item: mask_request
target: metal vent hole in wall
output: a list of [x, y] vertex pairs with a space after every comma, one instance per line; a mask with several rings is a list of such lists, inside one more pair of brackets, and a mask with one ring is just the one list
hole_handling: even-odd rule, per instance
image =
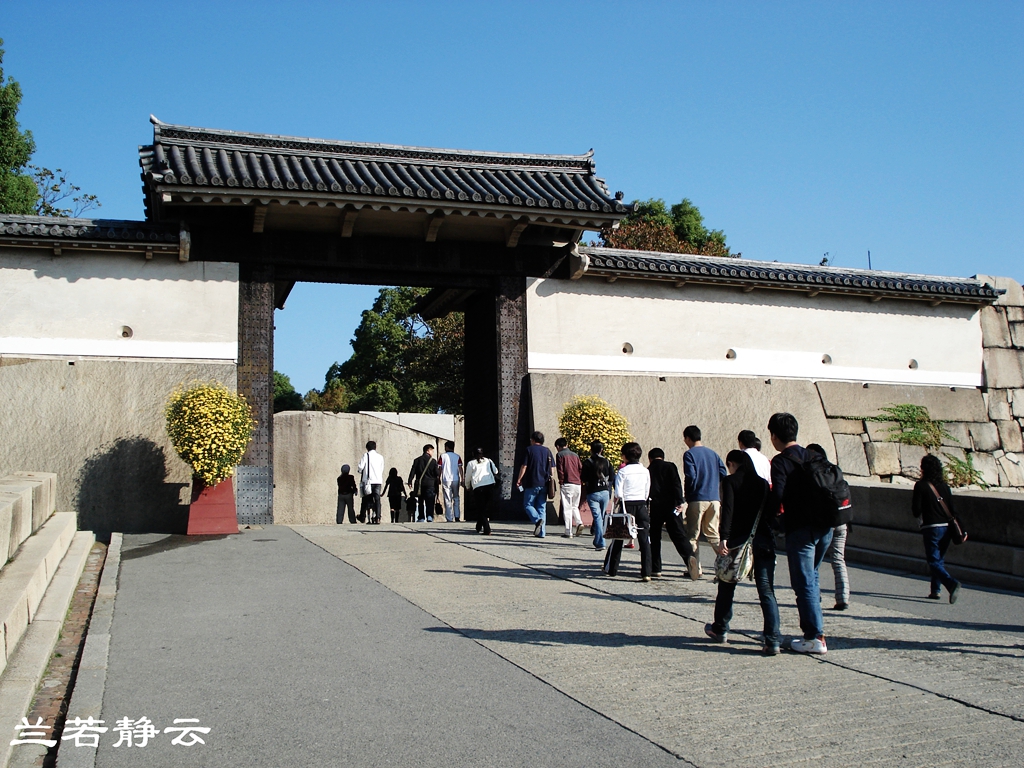
[[133, 334], [132, 328], [128, 326], [122, 326], [120, 334], [122, 338], [132, 338]]

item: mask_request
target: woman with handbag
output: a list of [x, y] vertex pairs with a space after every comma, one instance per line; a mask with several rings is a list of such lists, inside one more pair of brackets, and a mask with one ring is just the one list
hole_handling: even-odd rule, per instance
[[953, 537], [958, 521], [955, 516], [951, 491], [944, 481], [941, 462], [935, 455], [927, 454], [921, 460], [921, 479], [915, 484], [912, 499], [912, 514], [921, 520], [920, 528], [923, 535], [925, 553], [931, 575], [931, 587], [928, 599], [937, 600], [941, 598], [941, 587], [945, 586], [949, 593], [949, 603], [953, 604], [957, 600], [961, 584], [947, 572], [944, 562], [944, 556]]
[[471, 508], [476, 518], [476, 532], [485, 535], [491, 535], [491, 528], [489, 522], [489, 516], [497, 495], [501, 474], [493, 461], [485, 457], [483, 448], [477, 447], [474, 452], [474, 457], [469, 462], [465, 469], [466, 487], [470, 492]]
[[[639, 544], [641, 559], [641, 582], [651, 582], [650, 516], [647, 503], [650, 493], [650, 471], [641, 465], [642, 449], [638, 443], [630, 442], [623, 445], [621, 453], [624, 463], [617, 472], [614, 483], [614, 497], [622, 503], [609, 517], [605, 533], [606, 538], [613, 539], [613, 545], [609, 548], [605, 559], [604, 572], [611, 576], [616, 576], [626, 535], [635, 537]], [[615, 533], [617, 528], [625, 528], [624, 532]], [[617, 524], [617, 519], [624, 521], [624, 525]]]
[[[766, 510], [769, 486], [757, 473], [751, 457], [743, 451], [733, 450], [727, 455], [726, 465], [730, 475], [722, 482], [721, 514], [719, 526], [721, 540], [718, 548], [719, 560], [716, 564], [719, 578], [713, 623], [705, 625], [705, 632], [714, 642], [727, 643], [737, 582], [747, 577], [752, 560], [752, 571], [763, 615], [763, 655], [770, 656], [778, 655], [781, 640], [779, 612], [774, 590], [775, 550], [770, 517]], [[720, 563], [734, 568], [722, 570]]]

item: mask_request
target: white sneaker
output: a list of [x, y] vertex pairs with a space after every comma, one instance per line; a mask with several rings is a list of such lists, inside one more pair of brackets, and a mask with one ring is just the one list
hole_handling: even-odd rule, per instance
[[822, 655], [827, 653], [826, 641], [824, 635], [808, 640], [800, 638], [794, 638], [790, 643], [790, 650], [798, 653], [813, 654], [820, 654]]

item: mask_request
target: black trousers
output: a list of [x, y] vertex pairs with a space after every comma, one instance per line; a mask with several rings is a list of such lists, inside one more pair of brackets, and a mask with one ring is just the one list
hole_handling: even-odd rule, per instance
[[652, 504], [650, 517], [651, 521], [650, 539], [651, 543], [651, 565], [653, 573], [660, 573], [663, 569], [661, 551], [663, 526], [667, 530], [668, 534], [685, 565], [694, 553], [683, 527], [682, 515], [675, 515], [673, 506], [663, 507]]
[[428, 515], [431, 519], [434, 515], [437, 491], [436, 487], [425, 486], [420, 488], [417, 497], [417, 508], [416, 517], [425, 519]]
[[472, 510], [476, 518], [476, 531], [490, 534], [491, 530], [489, 522], [489, 517], [492, 512], [493, 505], [496, 498], [498, 487], [496, 483], [472, 489], [471, 499], [472, 503]]
[[[641, 578], [651, 576], [651, 546], [650, 533], [651, 521], [646, 502], [640, 501], [626, 501], [624, 505], [625, 511], [633, 515], [637, 525], [637, 538], [640, 550], [641, 560]], [[625, 541], [618, 539], [612, 542], [608, 549], [605, 560], [604, 571], [610, 576], [616, 576], [618, 571], [622, 551]]]
[[359, 518], [361, 522], [367, 519], [367, 512], [373, 512], [369, 519], [372, 521], [379, 521], [381, 517], [381, 507], [380, 498], [381, 484], [371, 484], [371, 494], [362, 496]]

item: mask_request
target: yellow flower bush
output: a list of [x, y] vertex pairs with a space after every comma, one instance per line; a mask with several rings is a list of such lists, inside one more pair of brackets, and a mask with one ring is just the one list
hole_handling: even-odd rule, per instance
[[168, 435], [177, 454], [192, 467], [193, 473], [208, 486], [212, 486], [231, 476], [248, 446], [255, 424], [250, 406], [244, 397], [229, 390], [219, 382], [194, 382], [187, 387], [181, 387], [172, 393], [165, 408]]
[[614, 462], [624, 444], [633, 440], [627, 419], [611, 405], [596, 395], [577, 396], [565, 405], [558, 423], [560, 435], [566, 439], [570, 449], [585, 458], [590, 452], [590, 443], [595, 440], [600, 440], [605, 446], [605, 454]]

